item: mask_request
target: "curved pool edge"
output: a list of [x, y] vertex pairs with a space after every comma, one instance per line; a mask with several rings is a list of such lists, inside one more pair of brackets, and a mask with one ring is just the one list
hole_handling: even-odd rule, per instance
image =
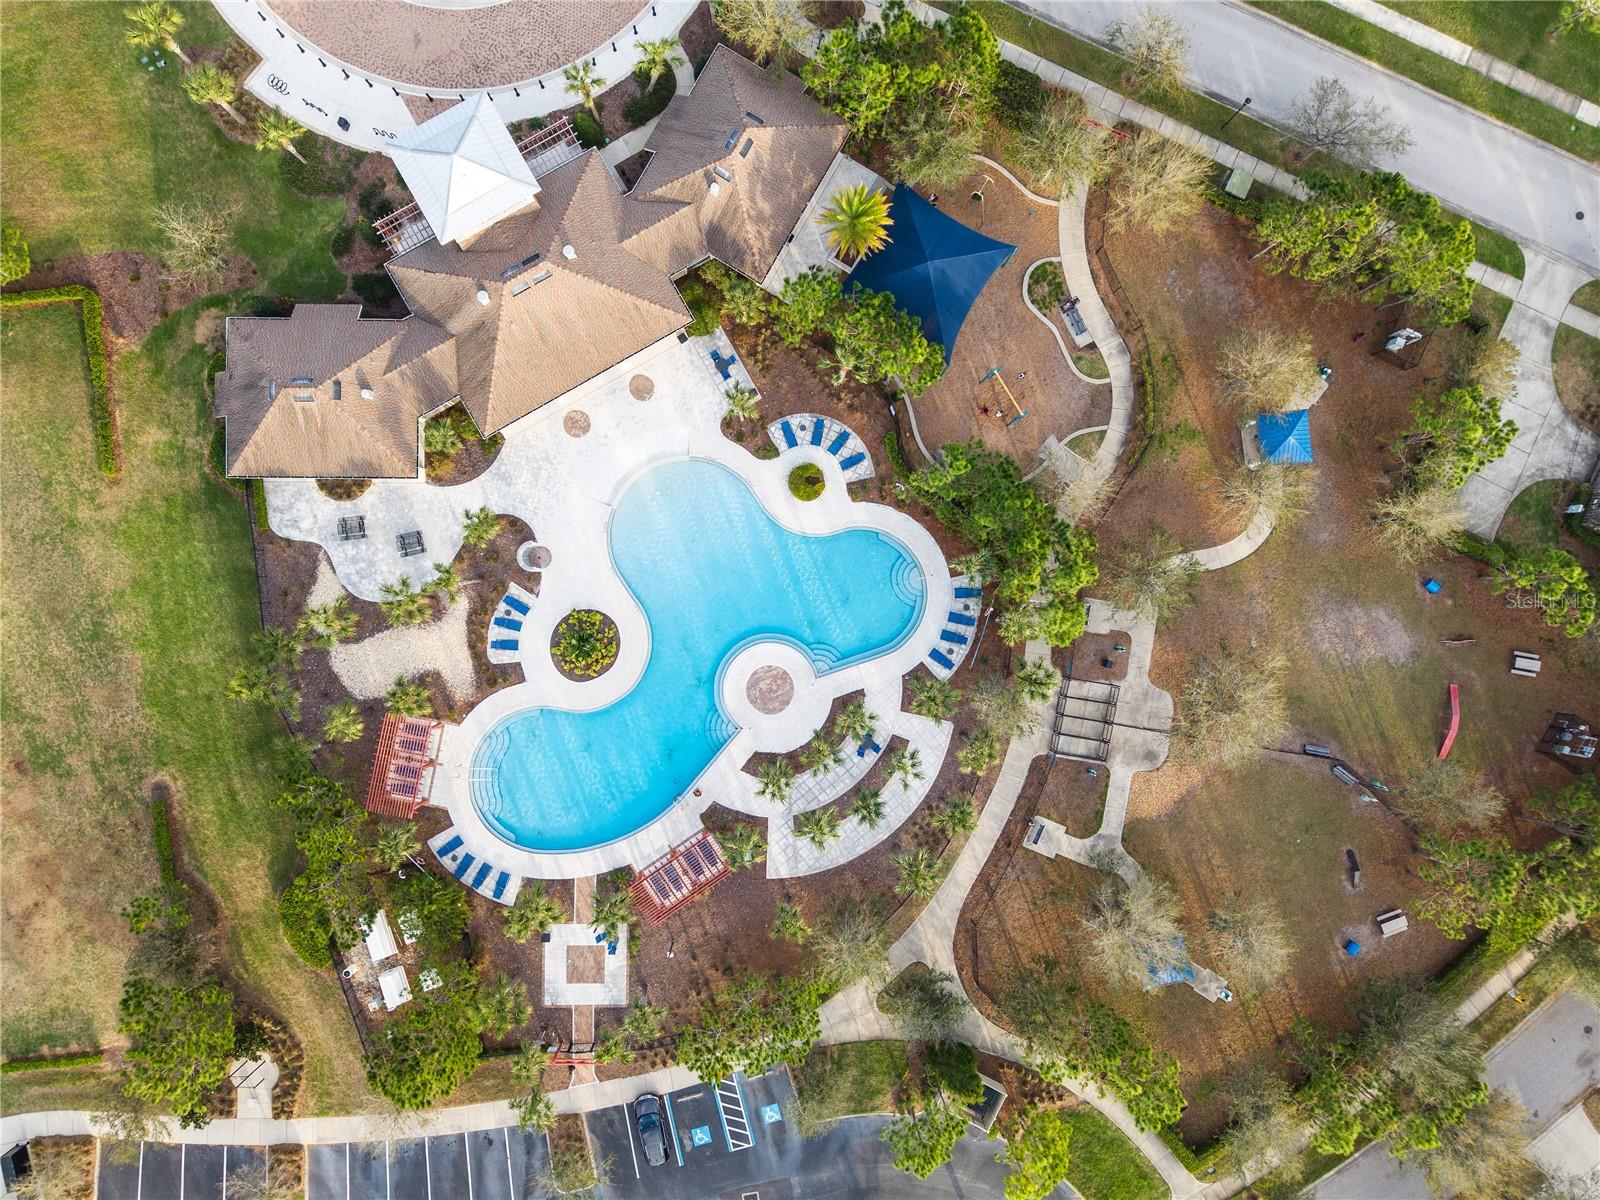
[[[597, 874], [621, 866], [643, 867], [701, 829], [701, 814], [716, 801], [710, 786], [697, 798], [693, 791], [711, 777], [741, 768], [752, 752], [748, 730], [742, 728], [719, 750], [682, 795], [651, 821], [613, 840], [573, 850], [531, 849], [500, 836], [478, 810], [470, 793], [469, 770], [480, 743], [504, 718], [538, 706], [585, 712], [613, 704], [638, 684], [649, 656], [648, 618], [610, 560], [609, 521], [616, 502], [636, 479], [656, 465], [686, 459], [706, 459], [732, 471], [747, 486], [770, 520], [789, 532], [821, 536], [863, 528], [884, 534], [914, 557], [924, 579], [923, 609], [896, 646], [868, 659], [833, 670], [815, 680], [831, 700], [891, 673], [898, 680], [926, 656], [954, 598], [947, 564], [932, 535], [910, 515], [885, 505], [851, 499], [837, 460], [801, 446], [770, 460], [759, 459], [717, 432], [689, 429], [684, 449], [637, 458], [613, 477], [609, 503], [577, 506], [571, 515], [578, 528], [567, 530], [567, 543], [604, 538], [604, 581], [592, 567], [584, 572], [594, 594], [629, 598], [625, 614], [614, 613], [625, 649], [630, 642], [644, 651], [596, 680], [576, 684], [553, 670], [525, 670], [528, 678], [485, 699], [457, 726], [446, 726], [432, 803], [446, 808], [467, 849], [530, 878], [561, 879]], [[819, 464], [829, 484], [817, 499], [800, 505], [788, 491], [787, 473], [802, 460]], [[564, 607], [589, 604], [582, 588], [557, 587]], [[537, 652], [548, 662], [548, 652], [540, 642]]]

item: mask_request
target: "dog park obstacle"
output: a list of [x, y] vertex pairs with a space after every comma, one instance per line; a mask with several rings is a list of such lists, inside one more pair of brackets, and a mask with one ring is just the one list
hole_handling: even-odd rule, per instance
[[1009, 426], [1019, 422], [1029, 417], [1029, 412], [1021, 407], [1006, 383], [1000, 367], [996, 366], [979, 381], [979, 387], [993, 377], [998, 383], [1015, 411], [1015, 415], [1004, 419], [1004, 425]]
[[1446, 734], [1438, 752], [1437, 759], [1442, 760], [1447, 759], [1459, 730], [1460, 716], [1459, 685], [1452, 681], [1449, 685], [1449, 698], [1451, 711], [1450, 722]]

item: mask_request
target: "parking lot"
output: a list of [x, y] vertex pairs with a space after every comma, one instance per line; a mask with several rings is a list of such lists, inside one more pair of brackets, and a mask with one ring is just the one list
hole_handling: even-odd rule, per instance
[[759, 1188], [763, 1200], [783, 1200], [794, 1195], [800, 1144], [786, 1117], [793, 1093], [786, 1073], [780, 1071], [756, 1078], [736, 1076], [714, 1087], [703, 1083], [662, 1096], [667, 1123], [667, 1161], [654, 1168], [647, 1163], [630, 1109], [621, 1105], [587, 1114], [586, 1125], [597, 1158], [610, 1161], [608, 1195], [619, 1200], [697, 1200]]
[[[539, 1194], [527, 1182], [547, 1165], [547, 1144], [543, 1134], [501, 1128], [474, 1132], [361, 1143], [315, 1145], [306, 1147], [306, 1200], [531, 1200]], [[142, 1144], [138, 1155], [126, 1162], [113, 1161], [109, 1142], [101, 1152], [98, 1200], [228, 1200], [229, 1188], [244, 1194], [243, 1182], [259, 1185], [265, 1169], [265, 1153], [260, 1147]]]

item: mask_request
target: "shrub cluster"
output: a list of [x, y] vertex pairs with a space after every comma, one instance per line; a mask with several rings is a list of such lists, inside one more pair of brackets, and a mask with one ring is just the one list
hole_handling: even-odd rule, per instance
[[79, 303], [83, 334], [86, 346], [91, 393], [91, 412], [98, 467], [103, 474], [114, 477], [118, 472], [115, 432], [110, 404], [106, 355], [103, 333], [102, 305], [98, 293], [85, 285], [69, 285], [24, 292], [0, 294], [0, 304], [9, 307], [61, 302]]
[[648, 77], [635, 74], [635, 81], [641, 89], [639, 95], [628, 101], [623, 108], [623, 115], [630, 127], [637, 127], [656, 117], [667, 107], [676, 91], [676, 78], [672, 72], [666, 71], [658, 78], [654, 86], [646, 90]]

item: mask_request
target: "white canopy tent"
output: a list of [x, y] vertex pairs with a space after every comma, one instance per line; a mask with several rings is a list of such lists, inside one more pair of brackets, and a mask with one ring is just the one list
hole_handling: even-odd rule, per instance
[[392, 1011], [411, 1000], [412, 995], [405, 968], [402, 964], [383, 972], [379, 977], [378, 981], [386, 1009]]
[[440, 244], [468, 238], [535, 200], [540, 188], [488, 94], [480, 93], [399, 136], [387, 149]]
[[372, 962], [376, 965], [396, 955], [397, 951], [396, 943], [384, 910], [380, 909], [369, 928], [365, 940]]

